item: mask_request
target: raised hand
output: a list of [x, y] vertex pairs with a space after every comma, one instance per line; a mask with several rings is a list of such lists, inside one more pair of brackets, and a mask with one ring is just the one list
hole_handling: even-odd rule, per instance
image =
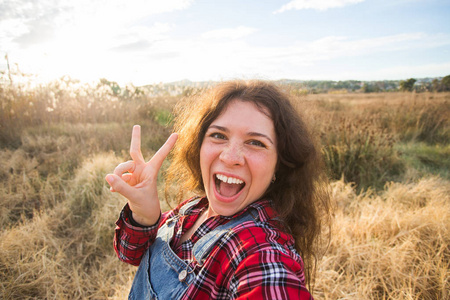
[[108, 174], [105, 179], [110, 184], [112, 192], [117, 192], [127, 198], [131, 210], [133, 214], [133, 219], [140, 224], [146, 226], [152, 225], [156, 223], [160, 215], [160, 204], [157, 191], [157, 176], [164, 160], [174, 146], [178, 136], [175, 132], [169, 137], [165, 143], [147, 163], [145, 161], [141, 151], [141, 129], [139, 125], [135, 125], [133, 129], [130, 149], [130, 153], [132, 160], [119, 164], [115, 169], [113, 174]]

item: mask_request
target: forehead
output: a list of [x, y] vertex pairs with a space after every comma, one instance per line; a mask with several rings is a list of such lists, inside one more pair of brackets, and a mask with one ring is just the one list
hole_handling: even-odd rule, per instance
[[254, 102], [248, 101], [243, 101], [239, 99], [234, 99], [228, 103], [216, 119], [213, 121], [211, 125], [220, 122], [231, 123], [235, 125], [239, 124], [251, 128], [255, 128], [262, 127], [261, 130], [265, 128], [266, 129], [274, 130], [274, 125], [269, 110], [263, 106], [257, 106]]
[[225, 114], [227, 110], [239, 110], [256, 112], [264, 114], [268, 118], [272, 121], [272, 117], [270, 112], [268, 108], [263, 105], [259, 103], [247, 100], [241, 100], [240, 98], [236, 98], [231, 100], [227, 103], [219, 114], [219, 115], [216, 119], [220, 117], [221, 115]]

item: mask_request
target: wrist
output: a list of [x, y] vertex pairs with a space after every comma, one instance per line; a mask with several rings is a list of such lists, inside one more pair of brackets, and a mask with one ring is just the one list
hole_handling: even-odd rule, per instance
[[148, 227], [156, 225], [159, 221], [160, 217], [160, 213], [156, 220], [147, 218], [137, 215], [133, 212], [131, 212], [130, 216], [129, 214], [130, 220], [130, 224], [134, 226], [141, 227]]

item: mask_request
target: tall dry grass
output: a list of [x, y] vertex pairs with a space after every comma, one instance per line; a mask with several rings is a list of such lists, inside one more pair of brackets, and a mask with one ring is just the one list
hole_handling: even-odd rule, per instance
[[340, 181], [334, 182], [332, 186], [333, 196], [337, 203], [337, 207], [330, 248], [319, 267], [317, 286], [317, 295], [322, 299], [448, 299], [450, 288], [450, 182], [437, 177], [430, 177], [411, 183], [391, 183], [386, 186], [384, 191], [378, 195], [370, 192], [356, 194], [353, 185]]
[[176, 98], [168, 96], [164, 97], [151, 97], [138, 90], [131, 92], [127, 89], [121, 94], [117, 94], [107, 85], [100, 83], [96, 86], [81, 84], [72, 80], [63, 78], [47, 85], [33, 88], [0, 84], [0, 144], [4, 147], [17, 148], [21, 146], [21, 137], [25, 129], [32, 127], [49, 126], [53, 124], [84, 124], [133, 123], [137, 121], [165, 123], [170, 119], [169, 115]]
[[[405, 144], [411, 145], [410, 149], [422, 143], [430, 145], [446, 147], [450, 140], [450, 93], [381, 93], [379, 94], [339, 94], [309, 95], [298, 98], [298, 104], [301, 110], [320, 136], [327, 165], [332, 179], [339, 180], [342, 176], [348, 182], [354, 182], [359, 191], [370, 187], [380, 189], [389, 181], [402, 181], [411, 164], [402, 157], [401, 146]], [[422, 160], [425, 168], [434, 162], [428, 160], [430, 153], [416, 153], [409, 151], [414, 160]], [[438, 172], [445, 173], [445, 169]]]
[[[127, 160], [131, 126], [135, 123], [142, 124], [144, 157], [149, 158], [170, 133], [171, 108], [178, 99], [173, 97], [154, 97], [144, 93], [116, 94], [106, 86], [82, 87], [71, 81], [63, 81], [32, 90], [4, 86], [0, 87], [0, 226], [0, 299], [125, 299], [136, 269], [119, 262], [112, 248], [113, 228], [124, 199], [109, 192], [103, 176], [119, 162]], [[332, 238], [327, 254], [320, 263], [316, 281], [315, 297], [321, 299], [448, 299], [449, 282], [450, 232], [449, 125], [448, 121], [450, 93], [431, 94], [388, 93], [383, 94], [330, 94], [297, 96], [297, 103], [321, 141], [332, 181], [332, 192], [336, 207]]]
[[117, 164], [117, 158], [110, 154], [100, 154], [90, 159], [87, 159], [77, 171], [75, 177], [67, 182], [67, 198], [51, 209], [35, 213], [34, 218], [26, 220], [8, 230], [3, 230], [0, 237], [0, 247], [2, 255], [0, 259], [0, 287], [4, 299], [105, 299], [113, 297], [122, 285], [127, 285], [134, 272], [133, 268], [117, 262], [112, 246], [114, 220], [123, 205], [123, 199], [109, 193], [109, 189], [104, 182], [104, 174]]

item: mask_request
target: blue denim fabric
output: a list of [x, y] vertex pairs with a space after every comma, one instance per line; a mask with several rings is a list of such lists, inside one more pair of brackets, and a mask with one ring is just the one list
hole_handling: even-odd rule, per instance
[[[171, 299], [179, 299], [187, 290], [189, 286], [195, 279], [196, 275], [188, 264], [174, 253], [169, 244], [174, 234], [174, 227], [180, 215], [184, 215], [191, 208], [201, 200], [199, 199], [188, 203], [180, 209], [180, 213], [176, 216], [166, 221], [164, 225], [160, 227], [155, 241], [146, 252], [142, 259], [134, 279], [128, 299], [158, 299], [162, 300]], [[193, 248], [193, 255], [200, 266], [206, 260], [207, 256], [219, 239], [232, 228], [245, 221], [258, 220], [251, 213], [247, 212], [223, 225], [219, 226], [204, 236], [196, 242]]]

